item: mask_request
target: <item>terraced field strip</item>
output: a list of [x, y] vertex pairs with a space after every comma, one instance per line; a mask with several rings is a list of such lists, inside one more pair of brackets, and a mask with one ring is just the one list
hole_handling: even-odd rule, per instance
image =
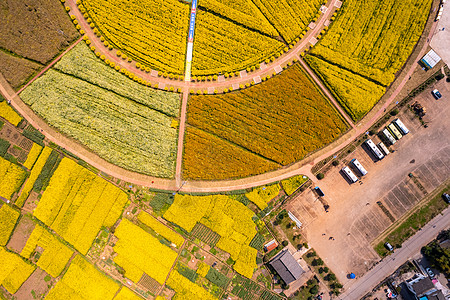
[[207, 227], [200, 223], [197, 223], [194, 227], [192, 231], [192, 236], [204, 242], [212, 247], [214, 247], [217, 242], [219, 241], [220, 237], [221, 236]]

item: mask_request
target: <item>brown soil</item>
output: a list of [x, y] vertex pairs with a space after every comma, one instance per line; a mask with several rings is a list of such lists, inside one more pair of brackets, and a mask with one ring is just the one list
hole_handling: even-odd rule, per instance
[[41, 65], [32, 61], [22, 58], [14, 56], [0, 50], [0, 70], [4, 75], [6, 79], [11, 85], [15, 89], [26, 83], [35, 73], [41, 69]]
[[22, 1], [10, 0], [0, 2], [0, 35], [0, 47], [21, 56], [41, 63], [46, 64], [64, 48], [69, 46], [69, 42], [75, 40], [78, 36], [77, 31], [64, 10], [64, 7], [56, 1], [50, 0], [41, 0], [39, 1], [27, 0]]
[[14, 295], [17, 300], [41, 299], [48, 291], [50, 287], [50, 282], [46, 282], [44, 279], [48, 274], [44, 271], [39, 268], [37, 268]]
[[21, 253], [22, 250], [25, 246], [28, 239], [32, 232], [35, 227], [35, 224], [30, 217], [26, 216], [22, 216], [20, 220], [18, 225], [16, 227], [8, 244], [7, 247], [17, 253]]

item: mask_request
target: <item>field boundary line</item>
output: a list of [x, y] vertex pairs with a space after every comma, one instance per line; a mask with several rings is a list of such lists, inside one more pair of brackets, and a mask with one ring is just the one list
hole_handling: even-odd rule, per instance
[[186, 126], [187, 110], [187, 104], [189, 97], [188, 91], [184, 91], [182, 95], [182, 100], [180, 116], [180, 120], [178, 136], [177, 153], [175, 178], [177, 187], [180, 188], [182, 187], [182, 168], [183, 160], [184, 144], [185, 130]]
[[344, 111], [342, 107], [334, 97], [327, 87], [321, 81], [314, 72], [306, 63], [302, 58], [297, 55], [297, 58], [305, 70], [311, 77], [317, 86], [325, 95], [331, 102], [333, 105], [344, 118], [349, 125], [354, 129], [357, 128], [355, 124], [348, 114]]
[[371, 246], [374, 247], [399, 227], [412, 215], [418, 211], [430, 202], [433, 198], [437, 196], [442, 189], [446, 186], [450, 184], [450, 179], [448, 179], [442, 183], [431, 192], [425, 196], [413, 207], [409, 210], [402, 216], [399, 218], [386, 229], [371, 242]]
[[42, 70], [34, 77], [27, 83], [15, 93], [12, 97], [14, 97], [18, 95], [31, 84], [37, 79], [41, 76], [49, 69], [60, 60], [63, 56], [77, 45], [83, 38], [84, 37], [81, 37], [71, 45], [56, 58]]

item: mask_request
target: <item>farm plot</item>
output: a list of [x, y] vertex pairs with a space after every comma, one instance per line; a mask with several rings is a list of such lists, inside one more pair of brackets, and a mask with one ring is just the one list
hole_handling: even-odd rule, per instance
[[271, 185], [258, 187], [252, 190], [252, 191], [245, 194], [246, 197], [255, 204], [262, 210], [266, 208], [267, 207], [267, 203], [269, 202], [279, 194], [280, 190], [280, 185], [277, 183]]
[[0, 196], [6, 199], [11, 200], [13, 194], [18, 191], [21, 186], [26, 178], [27, 172], [17, 165], [10, 162], [0, 157]]
[[4, 247], [0, 247], [0, 283], [9, 293], [14, 294], [27, 279], [35, 270], [35, 266], [32, 265], [26, 262], [18, 255], [14, 253], [8, 252]]
[[16, 112], [12, 107], [8, 105], [6, 101], [2, 101], [4, 102], [0, 102], [0, 117], [4, 118], [6, 120], [10, 123], [16, 126], [22, 121], [22, 117], [18, 114]]
[[281, 181], [282, 186], [287, 195], [291, 195], [292, 194], [301, 186], [308, 180], [308, 177], [304, 175], [297, 175]]
[[253, 153], [241, 147], [207, 132], [203, 131], [189, 125], [186, 129], [186, 134], [184, 144], [183, 167], [183, 177], [196, 180], [219, 180], [246, 177], [263, 173], [279, 168], [280, 165]]
[[205, 11], [198, 10], [197, 14], [192, 69], [193, 76], [214, 74], [237, 71], [262, 62], [272, 54], [282, 49], [285, 45], [277, 40], [250, 30]]
[[122, 288], [119, 292], [114, 298], [114, 300], [143, 300], [128, 288], [126, 287], [122, 287]]
[[320, 6], [325, 2], [321, 0], [279, 0], [275, 1], [271, 0], [254, 0], [253, 2], [273, 25], [284, 39], [288, 43], [292, 42], [295, 38], [299, 37], [309, 24], [318, 14]]
[[212, 300], [217, 299], [209, 293], [202, 287], [194, 283], [176, 271], [175, 270], [170, 273], [169, 279], [168, 277], [167, 283], [176, 293], [176, 299], [197, 299]]
[[[66, 266], [74, 252], [71, 249], [65, 245], [52, 234], [39, 224], [37, 224], [27, 242], [25, 246], [21, 252], [21, 256], [28, 259], [35, 255], [35, 251], [38, 252], [37, 265], [53, 277], [58, 277]], [[41, 251], [36, 250], [37, 247], [44, 249]]]
[[173, 243], [180, 249], [184, 242], [184, 238], [180, 235], [165, 225], [161, 223], [156, 219], [147, 213], [143, 211], [141, 211], [138, 216], [138, 220], [143, 224], [147, 226], [157, 233], [169, 241]]
[[54, 67], [54, 68], [63, 73], [74, 76], [80, 79], [124, 97], [148, 107], [152, 109], [172, 117], [177, 117], [179, 114], [180, 102], [180, 98], [179, 94], [157, 90], [142, 85], [130, 79], [126, 76], [121, 74], [98, 59], [94, 53], [83, 43], [79, 43], [60, 60]]
[[29, 78], [41, 69], [41, 65], [35, 62], [22, 58], [14, 56], [0, 50], [0, 69], [5, 78], [12, 87], [14, 89], [16, 89], [28, 81]]
[[0, 47], [21, 56], [38, 62], [42, 64], [46, 64], [72, 41], [78, 37], [78, 33], [68, 17], [62, 5], [50, 0], [35, 1], [31, 0], [18, 1], [8, 0], [0, 3], [0, 36]]
[[[325, 82], [341, 104], [354, 120], [359, 120], [367, 113], [380, 98], [386, 88], [395, 78], [396, 72], [403, 66], [421, 35], [428, 17], [432, 0], [411, 0], [399, 2], [392, 0], [378, 1], [374, 0], [366, 1], [351, 0], [344, 2], [337, 18], [329, 31], [320, 42], [306, 57], [311, 66]], [[367, 97], [367, 101], [363, 101]]]
[[[335, 109], [320, 92], [297, 63], [281, 74], [261, 84], [238, 92], [219, 95], [208, 95], [192, 96], [188, 105], [188, 123], [198, 128], [245, 149], [266, 159], [282, 165], [287, 165], [303, 158], [309, 153], [333, 141], [345, 131], [347, 127], [341, 117]], [[208, 161], [208, 153], [201, 152], [195, 159]], [[196, 154], [186, 150], [186, 161], [194, 159], [188, 156]], [[186, 173], [190, 174], [189, 165], [185, 165]], [[191, 147], [186, 142], [186, 148]], [[209, 170], [215, 168], [211, 166]]]
[[146, 274], [157, 281], [158, 283], [163, 284], [169, 272], [177, 257], [177, 253], [161, 243], [155, 238], [141, 228], [131, 222], [127, 219], [123, 219], [117, 228], [115, 234], [119, 239], [113, 248], [117, 255], [113, 260], [125, 270], [125, 276], [136, 283], [140, 280], [143, 275]]
[[232, 21], [254, 30], [259, 31], [267, 35], [275, 37], [279, 35], [275, 28], [270, 23], [261, 12], [254, 4], [251, 0], [202, 0], [198, 3], [199, 8], [203, 8], [207, 11], [210, 11]]
[[30, 170], [31, 170], [34, 164], [38, 158], [42, 150], [42, 146], [39, 145], [35, 143], [33, 143], [33, 145], [27, 156], [27, 158], [23, 165], [25, 167]]
[[49, 70], [45, 75], [34, 82], [21, 93], [21, 97], [31, 108], [51, 125], [85, 145], [102, 157], [112, 163], [131, 170], [160, 177], [172, 177], [175, 169], [177, 130], [170, 127], [172, 118], [167, 115], [118, 94], [72, 76], [66, 75], [54, 70]]
[[102, 226], [112, 227], [122, 213], [123, 208], [127, 201], [127, 195], [115, 186], [67, 158], [63, 158], [61, 162], [51, 178], [49, 185], [42, 196], [34, 212], [34, 216], [51, 228], [83, 254], [87, 253], [92, 243]]
[[236, 274], [232, 280], [232, 288], [231, 293], [235, 295], [244, 300], [258, 299], [261, 294], [264, 290], [264, 288], [253, 281], [238, 274]]
[[231, 257], [235, 262], [233, 267], [236, 271], [245, 276], [251, 278], [256, 264], [256, 258], [257, 250], [249, 246], [249, 244], [257, 232], [255, 223], [252, 221], [253, 212], [241, 203], [234, 200], [224, 195], [198, 196], [182, 195], [176, 194], [174, 202], [164, 215], [164, 218], [178, 225], [190, 233], [198, 221], [221, 236], [216, 246], [221, 249], [229, 253]]
[[194, 227], [191, 232], [191, 234], [194, 238], [198, 238], [198, 239], [212, 247], [216, 245], [220, 238], [220, 235], [213, 231], [211, 229], [200, 223], [197, 223]]
[[40, 175], [48, 159], [52, 152], [52, 149], [49, 147], [45, 147], [40, 154], [37, 160], [34, 164], [31, 170], [30, 175], [23, 186], [20, 196], [17, 199], [15, 203], [18, 207], [22, 207], [29, 195], [36, 181]]
[[182, 75], [184, 68], [184, 61], [186, 49], [186, 36], [189, 24], [189, 5], [175, 0], [164, 1], [160, 0], [131, 1], [121, 0], [117, 1], [97, 0], [82, 0], [81, 12], [87, 12], [98, 29], [110, 44], [135, 60], [155, 69]]
[[7, 244], [13, 230], [20, 215], [20, 213], [11, 207], [6, 204], [3, 204], [0, 208], [0, 246], [4, 246]]
[[113, 298], [120, 287], [120, 285], [99, 271], [81, 256], [77, 255], [72, 261], [67, 271], [62, 278], [53, 288], [45, 298], [47, 300], [74, 299], [110, 300]]

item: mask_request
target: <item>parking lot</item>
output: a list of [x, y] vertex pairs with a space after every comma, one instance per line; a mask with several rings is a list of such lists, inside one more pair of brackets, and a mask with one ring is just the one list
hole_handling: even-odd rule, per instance
[[[337, 166], [328, 172], [323, 180], [316, 182], [326, 194], [323, 201], [330, 206], [329, 212], [325, 212], [323, 204], [312, 190], [305, 192], [289, 204], [288, 208], [303, 223], [304, 233], [309, 243], [324, 260], [343, 284], [348, 280], [346, 275], [353, 271], [358, 277], [364, 273], [380, 259], [371, 246], [371, 242], [395, 220], [403, 215], [423, 198], [425, 193], [430, 192], [450, 176], [450, 104], [450, 85], [442, 80], [434, 86], [429, 88], [415, 99], [427, 108], [427, 114], [424, 119], [429, 127], [425, 128], [411, 112], [402, 113], [398, 116], [408, 128], [410, 132], [389, 149], [394, 152], [377, 162], [365, 148], [359, 147]], [[368, 172], [362, 179], [355, 169], [355, 172], [362, 181], [350, 184], [340, 171], [343, 166], [348, 165], [352, 158], [357, 158]], [[431, 90], [437, 86], [444, 96], [442, 100], [436, 101], [431, 94]], [[376, 144], [379, 140], [376, 136], [373, 139]], [[415, 178], [408, 177], [411, 172]]]

